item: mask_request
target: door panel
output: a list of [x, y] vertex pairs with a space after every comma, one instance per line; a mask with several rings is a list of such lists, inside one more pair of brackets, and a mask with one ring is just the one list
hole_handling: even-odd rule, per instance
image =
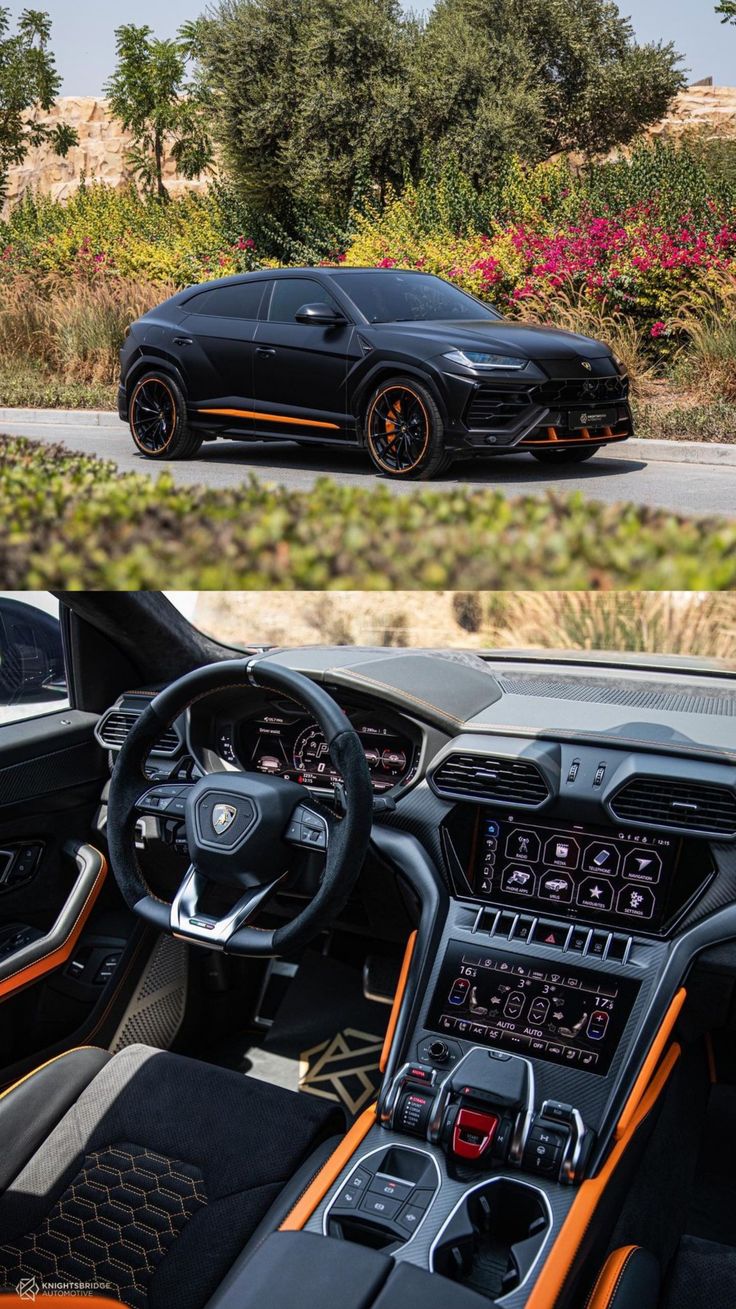
[[112, 972], [86, 996], [60, 998], [54, 982], [68, 969], [90, 936], [94, 936], [101, 913], [116, 928], [105, 939], [116, 938], [119, 958], [134, 925], [108, 872], [103, 850], [95, 848], [94, 819], [108, 771], [106, 755], [93, 736], [97, 715], [67, 710], [0, 727], [0, 852], [0, 923], [0, 1069], [28, 1056], [44, 1057], [49, 1043], [65, 1039], [95, 1007]]
[[321, 283], [309, 278], [276, 279], [269, 307], [269, 318], [258, 323], [255, 337], [254, 370], [256, 410], [267, 417], [254, 419], [256, 428], [302, 439], [309, 436], [337, 439], [348, 437], [353, 426], [347, 413], [346, 386], [351, 357], [361, 354], [352, 324], [330, 326], [296, 323], [294, 315], [305, 303], [327, 302], [335, 304], [329, 292]]
[[253, 342], [260, 305], [264, 290], [268, 284], [264, 281], [216, 287], [199, 294], [187, 303], [188, 313], [182, 324], [180, 349], [184, 372], [188, 382], [188, 398], [194, 406], [243, 409], [251, 408], [253, 396]]

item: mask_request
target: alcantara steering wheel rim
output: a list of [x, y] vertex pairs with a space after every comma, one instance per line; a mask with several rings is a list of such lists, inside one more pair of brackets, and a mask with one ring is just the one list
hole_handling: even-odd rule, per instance
[[146, 377], [136, 385], [131, 396], [129, 410], [131, 432], [136, 443], [143, 452], [149, 454], [161, 454], [170, 444], [175, 434], [177, 415], [176, 401], [173, 393], [163, 379], [155, 377]]
[[[118, 755], [109, 790], [107, 832], [112, 870], [127, 904], [136, 914], [167, 933], [200, 945], [237, 954], [269, 956], [301, 948], [332, 922], [346, 902], [359, 875], [369, 845], [374, 791], [360, 738], [345, 714], [328, 693], [309, 679], [264, 655], [206, 665], [178, 679], [152, 699], [131, 729]], [[186, 789], [184, 824], [191, 863], [174, 897], [169, 901], [147, 884], [136, 853], [135, 828], [141, 813], [157, 812], [152, 793], [162, 788], [145, 775], [145, 761], [162, 732], [193, 704], [214, 692], [251, 686], [271, 690], [294, 699], [312, 715], [325, 735], [331, 760], [343, 780], [343, 813], [341, 817], [314, 800], [302, 785], [257, 773], [227, 772], [208, 774]], [[295, 866], [294, 848], [317, 850], [324, 855], [324, 871], [313, 899], [289, 923], [270, 929], [250, 922]], [[237, 902], [218, 918], [203, 907], [206, 891], [215, 884], [232, 889]]]
[[431, 419], [424, 402], [419, 395], [404, 383], [393, 383], [381, 388], [372, 401], [366, 419], [367, 439], [376, 462], [387, 472], [393, 474], [407, 474], [419, 467], [428, 452], [431, 433]]

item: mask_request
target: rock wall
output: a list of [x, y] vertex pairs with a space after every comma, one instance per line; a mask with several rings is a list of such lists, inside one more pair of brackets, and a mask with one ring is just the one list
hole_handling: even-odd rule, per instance
[[[65, 159], [57, 158], [45, 145], [32, 149], [22, 164], [9, 170], [7, 204], [11, 205], [31, 189], [55, 199], [65, 199], [77, 188], [82, 175], [115, 187], [123, 186], [132, 176], [124, 158], [131, 138], [110, 115], [105, 99], [90, 97], [62, 97], [50, 113], [40, 116], [42, 121], [52, 124], [61, 120], [75, 126], [79, 137], [79, 145], [71, 150]], [[668, 116], [650, 130], [650, 135], [666, 135], [676, 137], [693, 128], [705, 128], [719, 135], [736, 137], [736, 87], [713, 87], [704, 85], [691, 87], [678, 95]], [[175, 168], [169, 163], [166, 169], [166, 181], [171, 194], [176, 195], [189, 190], [202, 190], [207, 184], [206, 176], [191, 182], [177, 176]]]
[[[64, 158], [59, 158], [45, 145], [31, 149], [23, 163], [10, 169], [8, 177], [7, 205], [11, 204], [32, 189], [56, 199], [65, 199], [77, 188], [82, 175], [115, 187], [121, 187], [133, 178], [124, 156], [131, 143], [130, 135], [122, 130], [120, 123], [109, 114], [106, 99], [92, 97], [61, 97], [50, 113], [37, 115], [39, 120], [49, 125], [62, 121], [76, 127], [80, 143]], [[171, 194], [176, 195], [188, 190], [202, 189], [206, 184], [205, 177], [193, 182], [178, 177], [173, 164], [169, 162], [166, 168], [166, 183]]]

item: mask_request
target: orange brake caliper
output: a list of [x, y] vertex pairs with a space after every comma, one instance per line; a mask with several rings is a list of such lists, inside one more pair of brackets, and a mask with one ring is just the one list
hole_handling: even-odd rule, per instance
[[387, 438], [390, 444], [395, 440], [396, 421], [400, 414], [401, 408], [401, 401], [397, 400], [391, 407], [385, 423]]

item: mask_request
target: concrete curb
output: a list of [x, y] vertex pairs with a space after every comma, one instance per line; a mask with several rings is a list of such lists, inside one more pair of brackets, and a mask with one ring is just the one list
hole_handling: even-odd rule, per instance
[[[736, 467], [736, 445], [686, 441], [631, 439], [604, 450], [599, 457], [640, 460], [647, 462], [667, 462]], [[126, 429], [114, 411], [8, 408], [0, 408], [0, 430], [3, 424], [60, 428], [77, 427], [110, 429], [120, 433]]]
[[0, 408], [0, 423], [33, 425], [59, 427], [69, 426], [96, 427], [112, 427], [122, 430], [123, 426], [116, 411], [48, 409], [50, 410], [24, 408]]

